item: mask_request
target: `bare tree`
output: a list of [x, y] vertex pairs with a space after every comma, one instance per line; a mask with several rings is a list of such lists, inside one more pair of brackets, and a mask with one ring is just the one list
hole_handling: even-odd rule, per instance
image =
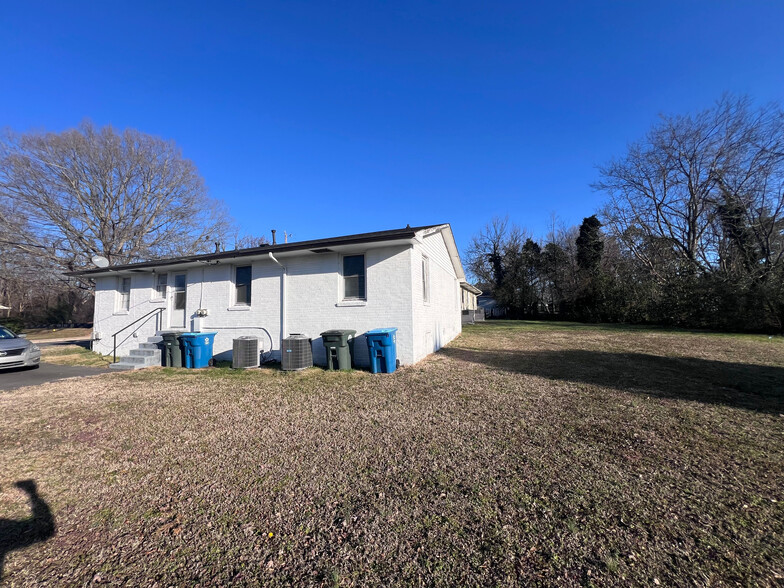
[[491, 292], [498, 303], [516, 314], [523, 314], [527, 308], [536, 306], [536, 292], [542, 287], [536, 271], [541, 255], [539, 245], [533, 241], [527, 231], [509, 222], [508, 218], [495, 217], [476, 235], [472, 238], [467, 254], [469, 273], [475, 277], [484, 291]]
[[[608, 193], [611, 197], [602, 214], [605, 225], [626, 251], [630, 252], [667, 293], [680, 292], [674, 302], [689, 300], [684, 309], [699, 305], [705, 316], [735, 316], [736, 324], [784, 324], [784, 111], [776, 104], [754, 109], [749, 98], [724, 97], [712, 108], [694, 115], [663, 117], [642, 142], [631, 145], [626, 155], [600, 168], [601, 180], [593, 186]], [[762, 307], [766, 308], [767, 318], [748, 319]], [[714, 292], [714, 302], [707, 302], [706, 290]]]
[[728, 193], [735, 194], [735, 204], [742, 205], [742, 214], [763, 239], [771, 239], [770, 223], [760, 223], [760, 215], [765, 218], [782, 213], [781, 185], [784, 168], [784, 115], [778, 106], [767, 106], [753, 112], [749, 99], [725, 96], [712, 108], [695, 115], [661, 117], [662, 121], [651, 130], [644, 141], [631, 145], [625, 157], [615, 160], [600, 168], [602, 179], [593, 187], [608, 192], [610, 200], [603, 210], [603, 219], [606, 225], [652, 273], [660, 272], [663, 258], [674, 260], [683, 267], [704, 272], [720, 267], [726, 236], [718, 219], [719, 207], [724, 204]]
[[503, 282], [505, 270], [503, 260], [507, 248], [510, 241], [520, 241], [519, 235], [521, 230], [515, 225], [510, 225], [508, 217], [495, 217], [476, 235], [472, 237], [467, 253], [468, 269], [477, 281], [487, 287], [497, 287]]
[[91, 255], [103, 255], [113, 264], [138, 261], [156, 257], [209, 251], [214, 241], [224, 241], [232, 226], [223, 203], [208, 197], [204, 183], [193, 163], [184, 158], [174, 143], [130, 129], [118, 132], [111, 127], [96, 128], [91, 122], [85, 122], [79, 128], [57, 133], [7, 133], [0, 144], [0, 204], [4, 209], [0, 221], [0, 246], [44, 258], [62, 270], [72, 270], [88, 265]]
[[234, 249], [240, 249], [261, 247], [269, 244], [268, 239], [264, 236], [257, 236], [246, 234], [240, 234], [239, 232], [235, 232], [233, 237]]

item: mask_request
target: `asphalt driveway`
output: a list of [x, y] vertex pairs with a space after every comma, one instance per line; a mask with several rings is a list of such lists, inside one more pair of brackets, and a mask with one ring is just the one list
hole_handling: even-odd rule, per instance
[[7, 391], [26, 386], [32, 386], [67, 378], [93, 375], [109, 372], [108, 368], [99, 367], [69, 366], [42, 363], [38, 369], [24, 368], [19, 368], [0, 370], [0, 391]]

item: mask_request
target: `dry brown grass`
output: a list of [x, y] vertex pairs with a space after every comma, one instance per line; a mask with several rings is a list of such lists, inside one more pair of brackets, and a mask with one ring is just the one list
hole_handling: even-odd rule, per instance
[[91, 337], [92, 328], [62, 328], [60, 329], [26, 329], [24, 332], [28, 339], [35, 341], [44, 341], [54, 339], [79, 339]]
[[85, 366], [100, 366], [105, 367], [112, 363], [110, 356], [103, 356], [77, 345], [56, 345], [42, 348], [42, 361], [48, 363], [60, 365]]
[[92, 581], [135, 584], [242, 583], [340, 585], [652, 585], [774, 585], [784, 573], [782, 486], [784, 475], [784, 343], [764, 338], [521, 323], [496, 323], [470, 328], [446, 350], [391, 376], [351, 373], [206, 370], [195, 372], [165, 369], [91, 377], [20, 390], [0, 396], [0, 517], [23, 518], [28, 512], [22, 495], [10, 484], [31, 477], [54, 512], [58, 529], [53, 539], [7, 555], [4, 575], [11, 586], [38, 583], [79, 585]]

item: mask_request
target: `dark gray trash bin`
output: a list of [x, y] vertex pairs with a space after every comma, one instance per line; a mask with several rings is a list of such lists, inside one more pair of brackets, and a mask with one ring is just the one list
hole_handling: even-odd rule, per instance
[[161, 335], [163, 339], [161, 343], [162, 351], [163, 365], [167, 367], [183, 367], [182, 358], [181, 343], [179, 338], [180, 332], [163, 332]]

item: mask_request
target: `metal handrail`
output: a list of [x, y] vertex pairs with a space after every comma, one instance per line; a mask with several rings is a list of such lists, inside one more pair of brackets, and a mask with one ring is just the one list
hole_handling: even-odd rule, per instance
[[116, 363], [117, 335], [121, 333], [135, 324], [144, 319], [147, 318], [156, 313], [162, 314], [165, 308], [157, 308], [153, 310], [132, 322], [113, 334], [113, 363]]

